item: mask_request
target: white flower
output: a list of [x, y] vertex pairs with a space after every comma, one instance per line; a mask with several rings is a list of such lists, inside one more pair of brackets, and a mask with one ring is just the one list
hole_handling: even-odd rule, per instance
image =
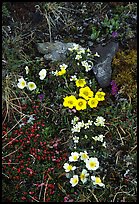
[[83, 184], [87, 181], [87, 177], [89, 176], [89, 172], [88, 174], [86, 169], [83, 169], [80, 175], [80, 180], [81, 180]]
[[103, 139], [105, 136], [101, 134], [101, 135], [98, 136], [99, 141], [98, 139], [98, 141], [103, 142]]
[[91, 126], [93, 122], [94, 121], [88, 120], [88, 122], [84, 124], [85, 129], [89, 128], [89, 126]]
[[27, 65], [25, 68], [26, 72], [27, 75], [29, 73], [29, 69]]
[[70, 77], [70, 81], [76, 81], [77, 79], [76, 75], [74, 75]]
[[84, 124], [84, 129], [88, 129], [89, 128], [89, 124], [87, 123]]
[[89, 159], [88, 153], [85, 151], [84, 152], [80, 152], [81, 160], [86, 161], [88, 159]]
[[22, 123], [20, 124], [19, 125], [20, 128], [25, 125], [25, 123]]
[[94, 185], [99, 185], [101, 187], [105, 187], [105, 185], [104, 185], [99, 177], [91, 176], [91, 178], [93, 182]]
[[90, 66], [87, 61], [83, 61], [81, 62], [82, 66], [86, 67], [85, 68], [86, 73], [87, 72], [91, 70], [92, 68], [93, 62], [89, 61], [91, 64]]
[[80, 48], [77, 52], [78, 55], [83, 54], [85, 54], [85, 49], [84, 48]]
[[105, 119], [101, 116], [99, 116], [96, 118], [96, 122], [93, 123], [97, 126], [105, 126], [104, 121], [105, 123]]
[[[80, 122], [76, 122], [78, 123], [74, 125], [72, 129], [71, 128], [72, 133], [76, 132], [80, 132], [80, 130], [83, 126], [84, 128], [84, 121]], [[75, 121], [72, 121], [73, 124]]]
[[58, 71], [56, 70], [57, 71], [52, 71], [51, 74], [55, 76], [58, 76]]
[[86, 139], [89, 137], [86, 135], [83, 137]]
[[68, 48], [68, 50], [72, 52], [72, 51], [76, 50], [76, 52], [79, 48], [80, 47], [79, 44], [76, 44], [74, 43], [72, 48]]
[[80, 128], [81, 129], [77, 124], [74, 126], [73, 127], [71, 130], [72, 133], [79, 132], [80, 132]]
[[37, 88], [36, 87], [36, 86], [34, 82], [28, 82], [28, 84], [27, 85], [29, 90], [31, 91]]
[[71, 124], [75, 125], [78, 121], [79, 119], [79, 117], [75, 116], [74, 115], [73, 121], [72, 119]]
[[94, 56], [99, 57], [101, 56], [96, 52], [94, 55]]
[[103, 138], [106, 136], [103, 135], [98, 135], [100, 136], [91, 137], [96, 141], [98, 141], [103, 142]]
[[92, 52], [91, 51], [89, 48], [85, 50], [88, 52]]
[[60, 69], [66, 69], [68, 66], [66, 64], [62, 64], [61, 66], [60, 64]]
[[78, 143], [79, 141], [79, 137], [75, 136], [73, 137], [74, 143]]
[[77, 126], [81, 128], [84, 127], [84, 121], [82, 119], [82, 122], [78, 122], [77, 125]]
[[105, 141], [102, 145], [105, 149], [106, 147], [106, 143]]
[[75, 58], [75, 60], [79, 60], [83, 57], [82, 56], [77, 54]]
[[69, 156], [69, 161], [72, 162], [73, 162], [77, 161], [79, 157], [79, 153], [75, 152], [72, 152], [70, 158]]
[[93, 157], [89, 158], [90, 159], [86, 160], [86, 168], [89, 170], [95, 170], [99, 168], [99, 162], [97, 158], [91, 158]]
[[33, 123], [31, 122], [36, 119], [33, 118], [33, 115], [31, 115], [28, 120], [27, 123]]
[[42, 80], [46, 77], [46, 69], [42, 69], [39, 73], [41, 81]]
[[25, 86], [26, 88], [26, 82], [23, 78], [23, 77], [20, 79], [18, 79], [19, 83], [17, 84], [18, 88], [23, 89]]
[[88, 120], [88, 124], [91, 126], [93, 122], [94, 121]]
[[79, 180], [79, 179], [78, 175], [74, 175], [73, 178], [70, 179], [70, 183], [72, 184], [72, 187], [76, 186], [78, 184]]
[[81, 61], [82, 66], [86, 67], [88, 65], [87, 61]]
[[91, 138], [94, 139], [96, 141], [98, 141], [98, 136], [93, 137]]
[[73, 166], [67, 163], [65, 163], [63, 167], [65, 170], [65, 172], [69, 172], [69, 171], [77, 169], [76, 168], [76, 166]]

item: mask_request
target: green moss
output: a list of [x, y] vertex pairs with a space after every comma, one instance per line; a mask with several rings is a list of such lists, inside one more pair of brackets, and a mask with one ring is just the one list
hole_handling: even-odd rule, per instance
[[118, 52], [113, 60], [113, 64], [112, 62], [113, 68], [113, 78], [116, 82], [119, 87], [120, 87], [120, 91], [125, 94], [128, 94], [131, 98], [135, 98], [135, 94], [137, 90], [137, 83], [136, 79], [137, 75], [137, 50], [126, 50], [124, 51], [120, 51]]

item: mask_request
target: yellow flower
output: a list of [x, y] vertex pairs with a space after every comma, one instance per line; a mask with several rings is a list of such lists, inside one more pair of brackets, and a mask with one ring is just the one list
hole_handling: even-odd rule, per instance
[[92, 108], [93, 108], [97, 107], [98, 103], [98, 100], [95, 98], [90, 98], [88, 102], [89, 106]]
[[86, 85], [85, 79], [80, 79], [76, 80], [76, 86], [79, 87], [84, 87], [85, 83]]
[[79, 92], [79, 96], [82, 97], [87, 100], [90, 98], [88, 97], [93, 97], [93, 91], [91, 91], [91, 89], [87, 86], [83, 88], [80, 88]]
[[75, 107], [76, 103], [76, 100], [78, 99], [74, 98], [76, 97], [72, 95], [70, 96], [66, 96], [64, 99], [63, 105], [64, 107], [68, 107], [72, 109], [74, 105]]
[[60, 76], [65, 74], [66, 73], [66, 69], [62, 68], [60, 69], [62, 70], [58, 71], [57, 76]]
[[77, 110], [82, 110], [86, 109], [86, 104], [87, 102], [83, 99], [80, 98], [76, 100], [76, 104], [75, 105]]
[[105, 100], [104, 95], [105, 97], [105, 93], [103, 92], [98, 91], [95, 95], [95, 97], [98, 101], [102, 101]]

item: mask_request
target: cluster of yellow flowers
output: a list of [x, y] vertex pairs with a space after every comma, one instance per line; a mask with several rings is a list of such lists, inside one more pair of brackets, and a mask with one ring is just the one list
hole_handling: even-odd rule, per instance
[[79, 90], [79, 96], [83, 98], [81, 98], [75, 99], [77, 98], [73, 95], [69, 96], [66, 96], [64, 99], [63, 106], [65, 107], [69, 107], [71, 110], [74, 106], [79, 112], [79, 110], [83, 110], [87, 108], [87, 104], [92, 108], [98, 107], [97, 106], [99, 101], [101, 101], [105, 100], [104, 95], [105, 97], [105, 93], [101, 91], [96, 92], [95, 96], [94, 97], [94, 93], [87, 85], [86, 87], [86, 83], [85, 79], [77, 79], [75, 82], [77, 87], [82, 87]]

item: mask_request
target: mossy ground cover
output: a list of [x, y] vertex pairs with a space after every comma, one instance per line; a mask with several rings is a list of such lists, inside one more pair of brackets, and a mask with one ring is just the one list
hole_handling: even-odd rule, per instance
[[[88, 2], [74, 3], [70, 2], [52, 3], [11, 3], [2, 3], [2, 30], [3, 34], [2, 51], [2, 172], [2, 202], [9, 202], [129, 202], [136, 202], [137, 190], [137, 61], [136, 38], [136, 3], [102, 3]], [[102, 89], [97, 82], [90, 67], [95, 63], [95, 59], [100, 55], [93, 52], [93, 46], [99, 44], [105, 44], [111, 40], [119, 41], [120, 48], [112, 63], [112, 82], [109, 87]], [[87, 49], [73, 48], [67, 55], [67, 59], [53, 63], [45, 61], [36, 48], [36, 43], [57, 40], [65, 42], [76, 42]], [[88, 50], [88, 40], [91, 45]]]

